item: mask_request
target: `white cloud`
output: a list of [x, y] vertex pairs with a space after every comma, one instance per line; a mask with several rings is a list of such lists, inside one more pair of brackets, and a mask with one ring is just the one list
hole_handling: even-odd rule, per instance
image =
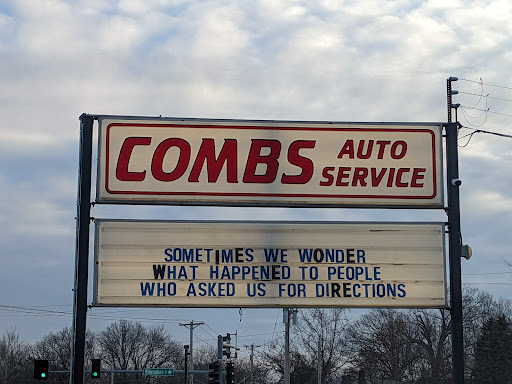
[[[123, 0], [115, 2], [96, 0], [10, 0], [9, 13], [0, 16], [0, 80], [0, 158], [0, 186], [5, 197], [0, 201], [2, 229], [0, 242], [22, 259], [44, 240], [43, 252], [50, 254], [72, 275], [79, 115], [83, 113], [240, 118], [363, 121], [441, 121], [446, 119], [445, 79], [450, 75], [512, 86], [508, 76], [512, 61], [511, 2], [504, 0], [480, 1], [348, 1], [265, 0], [253, 2], [226, 0], [187, 1], [183, 0]], [[466, 148], [460, 148], [464, 236], [479, 255], [492, 248], [487, 257], [490, 265], [498, 265], [507, 255], [508, 237], [504, 234], [512, 225], [510, 196], [512, 159], [509, 140], [476, 134]], [[219, 208], [94, 207], [94, 213], [135, 217], [217, 218], [224, 215], [240, 219], [345, 220], [384, 218], [415, 219], [416, 212], [337, 210], [310, 210]], [[489, 114], [482, 128], [511, 134], [510, 118]], [[480, 93], [480, 86], [459, 80], [454, 86], [461, 91]], [[489, 106], [496, 111], [512, 113], [509, 105], [494, 100]], [[470, 106], [476, 102], [475, 96], [457, 95], [454, 100]], [[482, 92], [511, 99], [510, 93], [497, 94], [497, 88], [486, 88]], [[443, 221], [443, 212], [429, 212], [424, 215]], [[44, 239], [59, 239], [54, 243], [72, 245], [65, 249]]]
[[261, 16], [273, 23], [279, 23], [296, 22], [306, 15], [310, 10], [307, 6], [306, 2], [299, 0], [294, 0], [290, 1], [284, 0], [260, 0]]

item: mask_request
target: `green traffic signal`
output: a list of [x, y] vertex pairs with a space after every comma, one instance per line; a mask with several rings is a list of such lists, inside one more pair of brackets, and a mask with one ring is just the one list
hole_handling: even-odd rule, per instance
[[92, 359], [91, 362], [91, 377], [97, 379], [101, 378], [100, 377], [101, 369], [101, 359]]
[[48, 380], [49, 366], [48, 360], [43, 360], [37, 359], [35, 360], [34, 361], [34, 380]]

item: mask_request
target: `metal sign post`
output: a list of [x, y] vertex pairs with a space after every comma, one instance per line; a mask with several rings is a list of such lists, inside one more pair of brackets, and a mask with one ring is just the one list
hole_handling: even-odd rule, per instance
[[452, 352], [454, 384], [464, 384], [464, 360], [463, 337], [462, 299], [461, 276], [461, 250], [462, 244], [461, 239], [459, 187], [462, 183], [459, 179], [458, 164], [457, 131], [457, 123], [449, 123], [445, 125], [446, 131], [447, 167], [448, 212], [449, 232], [449, 252], [450, 274], [450, 294], [452, 325]]
[[84, 114], [80, 116], [81, 125], [80, 148], [79, 185], [77, 203], [76, 235], [75, 273], [73, 318], [72, 331], [72, 346], [70, 366], [71, 366], [70, 384], [77, 383], [83, 383], [84, 373], [85, 346], [86, 326], [87, 298], [89, 247], [91, 194], [92, 143], [93, 139], [93, 117]]

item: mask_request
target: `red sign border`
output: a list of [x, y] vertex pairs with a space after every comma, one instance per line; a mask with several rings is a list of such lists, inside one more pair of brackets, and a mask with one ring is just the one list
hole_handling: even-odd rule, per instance
[[[288, 197], [337, 199], [341, 198], [350, 199], [360, 199], [364, 198], [381, 199], [397, 199], [410, 200], [415, 199], [430, 200], [436, 197], [438, 193], [437, 189], [436, 138], [434, 131], [430, 129], [385, 128], [362, 128], [322, 127], [300, 127], [278, 126], [236, 125], [220, 125], [174, 124], [129, 123], [128, 123], [125, 122], [121, 123], [110, 123], [106, 128], [106, 137], [105, 184], [105, 190], [112, 195], [167, 196], [196, 196], [239, 197]], [[430, 133], [432, 140], [433, 194], [429, 196], [414, 196], [372, 195], [314, 194], [268, 193], [238, 193], [216, 192], [183, 192], [161, 191], [128, 191], [122, 190], [114, 191], [110, 189], [108, 184], [109, 178], [109, 162], [110, 132], [111, 128], [120, 126], [131, 127], [172, 128], [217, 129], [228, 129], [245, 130], [249, 129], [258, 130], [312, 131], [336, 131], [381, 132], [399, 132]]]

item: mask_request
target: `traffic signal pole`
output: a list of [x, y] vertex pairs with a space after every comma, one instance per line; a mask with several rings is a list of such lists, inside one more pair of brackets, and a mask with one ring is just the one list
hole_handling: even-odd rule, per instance
[[224, 384], [223, 365], [222, 366], [223, 358], [223, 337], [222, 335], [218, 335], [218, 348], [217, 359], [219, 366], [219, 384]]
[[189, 381], [189, 371], [188, 358], [190, 354], [188, 345], [184, 345], [185, 352], [184, 354], [185, 364], [184, 362], [185, 378], [185, 382], [186, 384], [190, 384]]

